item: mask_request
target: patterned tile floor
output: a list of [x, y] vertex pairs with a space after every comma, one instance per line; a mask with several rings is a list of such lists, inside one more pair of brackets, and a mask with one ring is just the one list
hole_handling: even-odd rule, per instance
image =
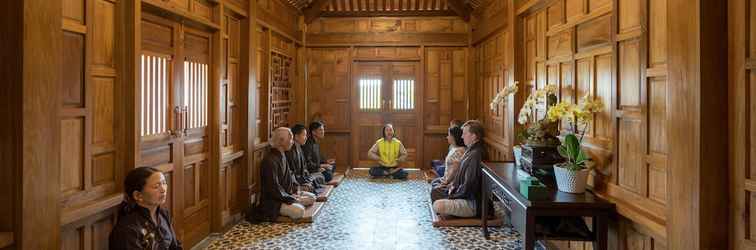
[[491, 239], [485, 241], [479, 227], [436, 228], [432, 227], [429, 211], [429, 185], [418, 177], [418, 172], [412, 173], [408, 181], [400, 181], [388, 179], [371, 179], [366, 177], [366, 172], [353, 170], [340, 186], [336, 188], [321, 212], [311, 224], [262, 223], [253, 225], [243, 222], [237, 225], [220, 237], [208, 243], [208, 249], [392, 249], [517, 249], [521, 248], [517, 232], [508, 227], [492, 228]]

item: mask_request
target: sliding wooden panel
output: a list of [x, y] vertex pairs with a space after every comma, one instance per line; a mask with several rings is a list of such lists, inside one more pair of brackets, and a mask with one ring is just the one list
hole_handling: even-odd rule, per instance
[[[117, 114], [123, 112], [120, 77], [115, 49], [118, 37], [117, 30], [119, 20], [117, 16], [121, 2], [106, 0], [69, 0], [63, 2], [63, 44], [62, 57], [65, 61], [62, 65], [63, 80], [61, 84], [59, 112], [61, 138], [59, 147], [60, 151], [60, 176], [62, 241], [88, 248], [102, 248], [107, 246], [107, 236], [114, 221], [113, 208], [119, 203], [122, 197], [120, 192], [124, 174], [123, 153], [117, 134], [122, 132], [122, 122]], [[77, 230], [83, 234], [79, 237], [67, 238], [73, 231], [69, 230]]]

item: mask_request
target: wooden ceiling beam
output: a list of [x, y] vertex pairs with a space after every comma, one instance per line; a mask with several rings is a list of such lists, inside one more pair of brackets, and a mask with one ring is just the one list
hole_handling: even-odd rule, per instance
[[471, 11], [469, 7], [465, 4], [463, 0], [448, 0], [448, 4], [449, 8], [466, 21], [469, 21]]
[[404, 17], [427, 16], [456, 16], [458, 13], [451, 11], [445, 11], [442, 10], [438, 11], [325, 11], [320, 13], [320, 17]]
[[308, 7], [304, 9], [303, 14], [304, 12], [305, 22], [309, 24], [310, 23], [321, 15], [322, 10], [325, 5], [331, 0], [313, 0]]

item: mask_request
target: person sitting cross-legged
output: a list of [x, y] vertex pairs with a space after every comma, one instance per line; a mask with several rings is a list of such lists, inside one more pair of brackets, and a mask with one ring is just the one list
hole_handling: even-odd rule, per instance
[[291, 129], [294, 136], [294, 144], [290, 150], [286, 151], [287, 164], [294, 175], [296, 184], [304, 191], [315, 193], [315, 190], [321, 186], [316, 182], [307, 169], [302, 148], [302, 145], [306, 144], [307, 136], [307, 130], [305, 126], [301, 124], [295, 124]]
[[462, 137], [467, 148], [463, 156], [455, 178], [448, 186], [448, 191], [446, 197], [438, 198], [433, 201], [433, 208], [436, 213], [443, 215], [449, 215], [459, 217], [473, 217], [479, 214], [481, 201], [481, 162], [485, 150], [482, 141], [484, 133], [483, 127], [481, 123], [475, 120], [466, 122], [463, 126], [463, 132]]
[[408, 173], [399, 167], [399, 163], [405, 161], [407, 157], [407, 152], [400, 140], [395, 137], [394, 129], [392, 124], [386, 124], [383, 128], [382, 137], [370, 148], [368, 155], [370, 159], [378, 161], [379, 165], [370, 168], [369, 174], [374, 177], [379, 177], [390, 176], [396, 179], [406, 179]]
[[306, 207], [313, 205], [317, 197], [312, 193], [297, 190], [294, 174], [289, 168], [285, 152], [291, 149], [293, 142], [293, 135], [290, 129], [285, 127], [279, 127], [273, 131], [273, 135], [270, 141], [271, 147], [264, 157], [261, 163], [261, 197], [260, 202], [248, 215], [247, 219], [252, 222], [261, 221], [275, 221], [279, 215], [287, 216], [293, 219], [298, 219], [304, 217]]
[[325, 136], [325, 127], [323, 123], [318, 121], [310, 123], [308, 130], [309, 133], [306, 142], [302, 145], [302, 149], [306, 168], [316, 183], [322, 185], [329, 183], [333, 178], [334, 167], [335, 161], [331, 159], [327, 161], [322, 155], [320, 149], [320, 142]]
[[451, 126], [448, 130], [447, 141], [450, 145], [449, 150], [444, 162], [444, 175], [435, 179], [431, 182], [432, 189], [431, 190], [431, 200], [433, 201], [447, 196], [449, 184], [453, 182], [456, 178], [461, 160], [466, 148], [462, 137], [463, 131], [460, 126]]

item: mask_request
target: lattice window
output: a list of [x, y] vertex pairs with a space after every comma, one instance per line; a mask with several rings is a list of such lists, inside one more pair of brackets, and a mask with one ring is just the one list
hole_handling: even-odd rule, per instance
[[415, 106], [415, 81], [411, 79], [405, 79], [401, 80], [393, 80], [393, 103], [392, 108], [395, 110], [413, 110]]
[[380, 79], [360, 79], [359, 84], [359, 88], [360, 104], [359, 108], [366, 111], [375, 110], [379, 110], [381, 107], [381, 88], [382, 83]]
[[168, 131], [167, 121], [169, 101], [168, 96], [169, 91], [168, 86], [170, 71], [170, 58], [164, 56], [150, 55], [143, 54], [141, 58], [141, 117], [140, 122], [141, 126], [141, 136], [156, 135], [164, 133]]
[[209, 65], [189, 60], [185, 60], [184, 63], [184, 93], [183, 97], [184, 105], [187, 109], [187, 129], [206, 127], [208, 123], [208, 109], [207, 105], [208, 95], [208, 66]]
[[271, 77], [271, 110], [272, 124], [271, 129], [282, 126], [287, 127], [289, 126], [288, 117], [292, 103], [292, 99], [291, 95], [292, 91], [292, 86], [289, 75], [292, 68], [293, 60], [292, 58], [285, 55], [273, 52], [271, 55], [271, 65], [270, 69]]

